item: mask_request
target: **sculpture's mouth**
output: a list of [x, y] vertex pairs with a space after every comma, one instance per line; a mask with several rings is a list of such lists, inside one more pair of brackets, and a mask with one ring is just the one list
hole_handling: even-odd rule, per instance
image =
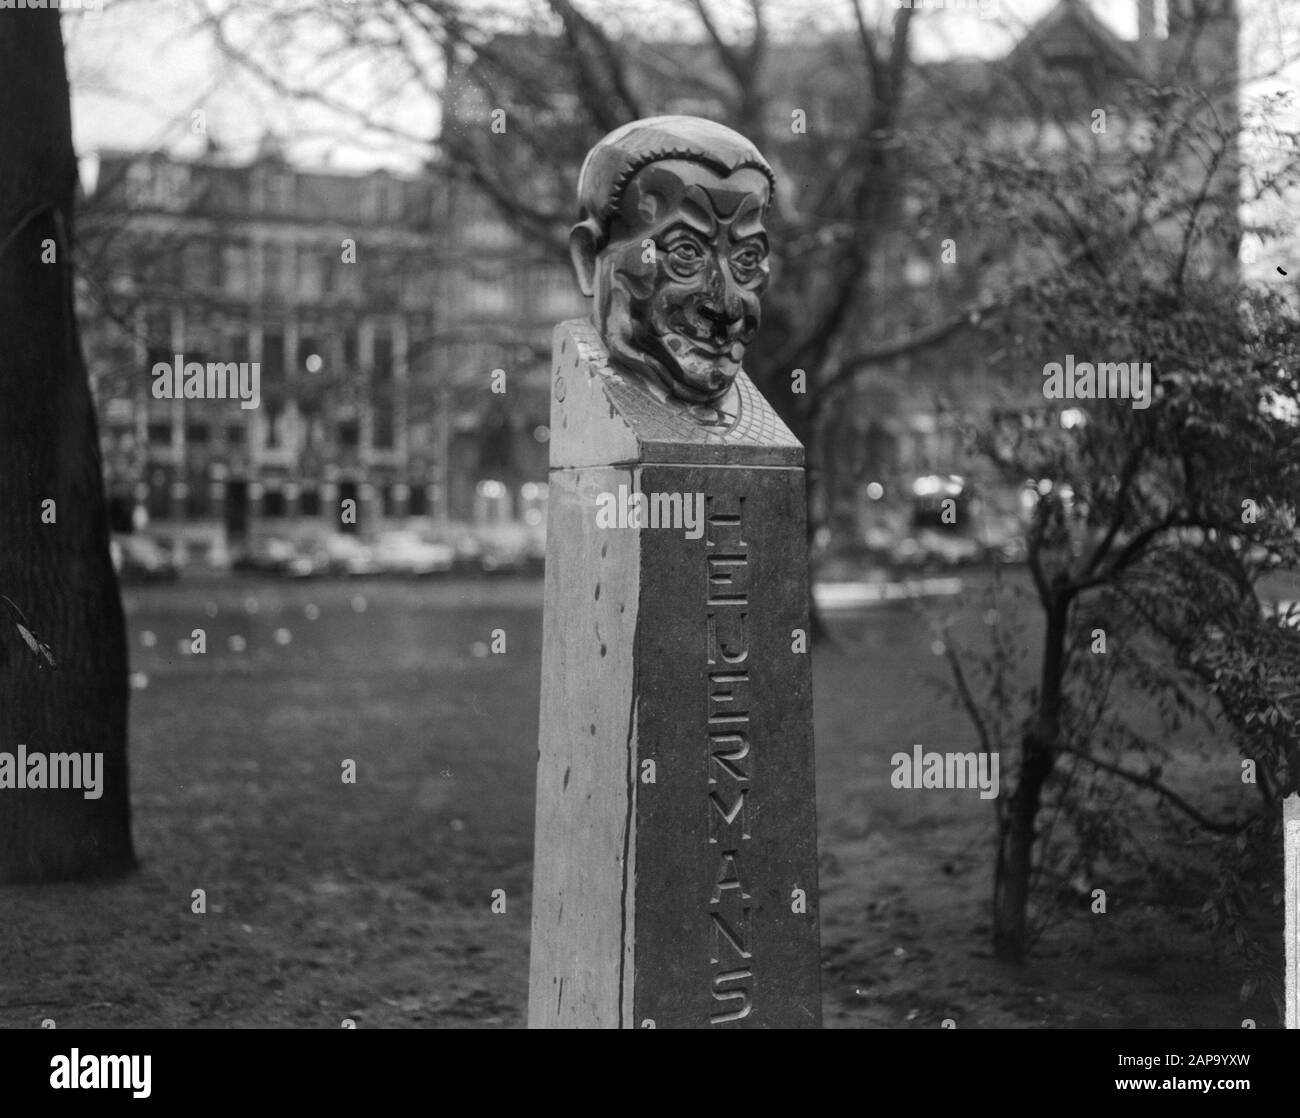
[[754, 317], [743, 317], [726, 323], [698, 318], [679, 305], [667, 308], [651, 307], [644, 321], [644, 331], [640, 345], [645, 353], [655, 355], [672, 383], [670, 390], [680, 398], [695, 403], [708, 403], [726, 393], [741, 371], [747, 343], [757, 331]]
[[744, 354], [744, 345], [738, 341], [719, 340], [708, 337], [701, 337], [685, 330], [675, 330], [663, 335], [663, 341], [669, 350], [679, 357], [684, 356], [686, 350], [721, 361], [727, 360], [739, 364]]
[[738, 343], [733, 343], [729, 345], [720, 345], [687, 335], [687, 342], [698, 352], [711, 356], [721, 358], [726, 357], [738, 362], [743, 354], [743, 347]]

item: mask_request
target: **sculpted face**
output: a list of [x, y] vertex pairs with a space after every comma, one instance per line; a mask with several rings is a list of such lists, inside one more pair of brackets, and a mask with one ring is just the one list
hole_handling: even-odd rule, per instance
[[724, 397], [741, 369], [746, 347], [752, 342], [760, 321], [760, 297], [769, 280], [769, 246], [762, 219], [772, 196], [769, 175], [755, 166], [741, 166], [731, 171], [674, 153], [646, 163], [625, 180], [615, 206], [602, 223], [584, 222], [573, 230], [574, 261], [585, 292], [594, 296], [594, 319], [616, 365], [649, 376], [677, 397], [693, 404], [711, 404]]

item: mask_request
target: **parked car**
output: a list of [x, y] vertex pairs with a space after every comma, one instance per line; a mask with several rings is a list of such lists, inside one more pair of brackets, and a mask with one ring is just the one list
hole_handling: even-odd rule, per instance
[[543, 526], [539, 529], [530, 529], [526, 551], [526, 573], [540, 574], [544, 571], [547, 545], [545, 527]]
[[455, 552], [452, 545], [425, 540], [417, 532], [403, 529], [383, 532], [377, 537], [373, 552], [378, 569], [383, 573], [404, 575], [423, 576], [451, 572], [455, 561]]
[[1027, 548], [1024, 528], [1014, 515], [997, 518], [990, 517], [980, 532], [981, 542], [988, 556], [995, 557], [1003, 563], [1024, 563], [1027, 558]]
[[338, 533], [333, 533], [325, 536], [314, 537], [304, 542], [303, 549], [309, 553], [321, 573], [348, 576], [362, 576], [378, 573], [381, 568], [372, 549], [355, 536]]
[[303, 578], [322, 573], [323, 567], [302, 545], [281, 537], [263, 537], [249, 543], [239, 550], [232, 563], [232, 570]]
[[544, 528], [540, 531], [520, 525], [501, 525], [490, 528], [479, 529], [478, 538], [480, 546], [479, 565], [483, 574], [535, 574], [543, 569], [545, 557], [545, 543]]
[[961, 566], [978, 562], [984, 557], [984, 548], [978, 540], [956, 532], [927, 528], [922, 528], [896, 542], [891, 552], [891, 560], [900, 567], [931, 569]]
[[875, 523], [864, 530], [862, 538], [862, 548], [866, 559], [878, 561], [887, 561], [898, 539], [897, 533], [891, 526], [884, 523]]
[[110, 553], [115, 570], [123, 582], [144, 581], [168, 581], [176, 579], [179, 574], [179, 567], [172, 553], [148, 537], [135, 535], [114, 535], [110, 541]]
[[491, 575], [498, 574], [519, 574], [524, 572], [528, 565], [529, 556], [525, 547], [512, 541], [492, 540], [484, 543], [480, 556], [480, 566], [483, 573]]
[[472, 528], [464, 523], [449, 523], [435, 526], [428, 538], [430, 542], [451, 547], [453, 554], [453, 572], [460, 574], [475, 574], [481, 571], [482, 544]]
[[985, 558], [986, 550], [982, 542], [973, 534], [976, 503], [971, 489], [963, 477], [955, 475], [927, 475], [913, 479], [907, 527], [890, 549], [890, 561], [897, 566], [926, 569], [950, 568], [978, 562]]

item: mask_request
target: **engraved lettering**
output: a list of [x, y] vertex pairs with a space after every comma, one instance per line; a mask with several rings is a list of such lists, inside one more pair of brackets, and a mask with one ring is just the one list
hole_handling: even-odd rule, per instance
[[[725, 945], [734, 955], [727, 955], [729, 963], [750, 964], [750, 896], [742, 881], [739, 846], [749, 839], [747, 799], [751, 786], [748, 760], [751, 750], [750, 730], [748, 617], [750, 564], [743, 532], [743, 496], [706, 496], [705, 536], [706, 628], [706, 654], [708, 666], [706, 721], [709, 844], [724, 843], [708, 902], [711, 940], [710, 962], [715, 969], [721, 964]], [[712, 974], [710, 996], [721, 1005], [709, 1018], [711, 1025], [739, 1021], [750, 1015], [752, 969], [748, 966]]]
[[707, 616], [706, 632], [708, 665], [723, 663], [734, 665], [744, 663], [748, 657], [746, 626], [747, 614], [728, 611], [721, 615], [710, 612]]
[[709, 784], [716, 784], [717, 780], [712, 766], [716, 765], [719, 770], [738, 782], [748, 782], [748, 774], [735, 763], [745, 759], [749, 753], [749, 744], [747, 734], [739, 732], [730, 733], [710, 734], [710, 767]]
[[719, 1024], [742, 1019], [750, 1014], [751, 1006], [749, 990], [741, 985], [725, 990], [724, 983], [744, 983], [753, 977], [752, 970], [746, 969], [738, 969], [714, 975], [712, 985], [712, 997], [719, 1002], [740, 1002], [739, 1007], [723, 1013], [716, 1013], [710, 1017], [710, 1024]]
[[750, 837], [747, 827], [747, 816], [745, 812], [745, 799], [748, 789], [742, 788], [738, 792], [734, 803], [728, 808], [724, 807], [724, 803], [717, 792], [709, 792], [709, 802], [717, 814], [710, 813], [710, 844], [718, 841], [716, 830], [717, 826], [717, 817], [721, 817], [724, 824], [729, 827], [739, 818], [741, 831], [740, 838], [747, 841]]
[[748, 559], [743, 555], [719, 554], [706, 557], [707, 577], [709, 588], [708, 605], [720, 605], [733, 606], [748, 605]]
[[733, 850], [722, 853], [710, 904], [716, 905], [721, 904], [725, 891], [736, 890], [742, 900], [750, 900], [750, 895], [744, 889], [740, 874], [737, 851]]
[[708, 718], [709, 729], [727, 726], [742, 727], [748, 722], [748, 691], [749, 675], [748, 670], [738, 671], [723, 670], [709, 673]]
[[734, 497], [715, 495], [706, 495], [707, 547], [714, 548], [726, 544], [729, 548], [739, 551], [748, 547], [747, 542], [743, 538], [742, 524], [744, 496]]
[[720, 962], [722, 941], [725, 940], [736, 953], [741, 960], [748, 960], [753, 957], [747, 946], [747, 924], [750, 909], [746, 908], [744, 912], [744, 922], [736, 921], [740, 926], [739, 931], [717, 913], [710, 913], [713, 926], [713, 937], [711, 957], [711, 963], [715, 965]]

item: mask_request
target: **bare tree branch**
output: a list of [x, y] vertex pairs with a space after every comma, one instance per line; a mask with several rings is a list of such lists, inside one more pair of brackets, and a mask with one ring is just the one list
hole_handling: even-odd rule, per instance
[[1204, 815], [1174, 791], [1152, 777], [1130, 771], [1067, 745], [1062, 744], [1057, 747], [1061, 752], [1073, 755], [1101, 770], [1121, 778], [1135, 785], [1154, 792], [1192, 819], [1204, 829], [1217, 834], [1230, 835], [1240, 833], [1254, 820], [1249, 819], [1239, 822], [1218, 822]]

